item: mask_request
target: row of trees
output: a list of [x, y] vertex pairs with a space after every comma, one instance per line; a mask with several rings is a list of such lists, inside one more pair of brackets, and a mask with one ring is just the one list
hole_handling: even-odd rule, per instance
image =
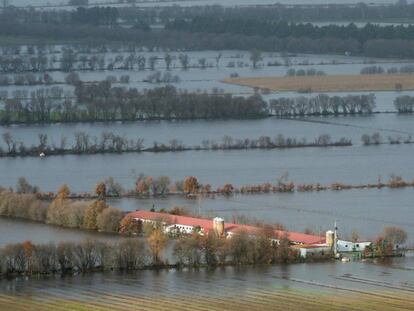
[[376, 105], [374, 94], [364, 95], [348, 95], [343, 97], [337, 96], [329, 96], [325, 94], [320, 94], [315, 97], [310, 98], [303, 96], [292, 98], [283, 98], [285, 97], [270, 100], [269, 105], [269, 109], [272, 114], [279, 116], [296, 116], [315, 115], [362, 114], [371, 114]]
[[49, 204], [45, 201], [37, 199], [35, 192], [39, 189], [30, 185], [24, 179], [20, 179], [18, 184], [19, 186], [16, 193], [6, 189], [0, 189], [0, 216], [26, 219], [38, 222], [73, 228], [82, 228], [92, 230], [97, 230], [103, 232], [109, 232], [118, 233], [120, 229], [120, 224], [124, 216], [123, 212], [117, 209], [107, 206], [104, 200], [105, 194], [99, 193], [97, 188], [98, 199], [94, 201], [70, 200], [70, 189], [66, 186], [61, 187], [53, 201]]
[[414, 5], [404, 0], [398, 1], [394, 4], [374, 5], [370, 5], [362, 2], [355, 4], [327, 4], [329, 3], [298, 5], [282, 4], [278, 3], [273, 5], [237, 6], [232, 7], [219, 5], [203, 6], [174, 6], [145, 8], [145, 10], [141, 7], [122, 7], [118, 8], [120, 17], [131, 24], [137, 19], [143, 20], [149, 24], [153, 24], [159, 22], [165, 23], [174, 19], [192, 19], [196, 17], [203, 16], [225, 19], [242, 18], [247, 20], [264, 21], [296, 21], [300, 22], [309, 21], [313, 21], [318, 22], [325, 21], [329, 22], [358, 21], [364, 22], [368, 20], [375, 20], [379, 22], [389, 19], [396, 20], [407, 20], [414, 17]]
[[362, 74], [385, 74], [383, 73], [392, 74], [413, 74], [414, 72], [414, 66], [412, 65], [405, 65], [398, 68], [399, 67], [391, 67], [386, 70], [382, 66], [378, 66], [374, 65], [375, 66], [370, 66], [362, 68], [360, 72]]
[[0, 86], [19, 85], [17, 86], [28, 85], [42, 85], [46, 84], [46, 85], [55, 83], [54, 82], [54, 80], [52, 76], [46, 73], [42, 75], [38, 76], [34, 74], [30, 73], [25, 73], [27, 74], [21, 74], [15, 75], [12, 77], [5, 75], [0, 76]]
[[323, 71], [320, 71], [313, 68], [305, 69], [307, 70], [302, 69], [298, 69], [296, 70], [292, 68], [288, 70], [287, 69], [286, 76], [322, 76], [327, 74]]
[[5, 124], [13, 123], [50, 122], [53, 118], [56, 111], [59, 115], [59, 112], [62, 108], [69, 109], [73, 108], [70, 99], [65, 99], [67, 95], [64, 91], [62, 87], [56, 86], [46, 88], [40, 88], [33, 91], [29, 94], [27, 90], [17, 90], [13, 92], [13, 98], [8, 98], [6, 93], [2, 94], [4, 103], [4, 105], [0, 111], [0, 123]]
[[217, 194], [225, 195], [240, 194], [280, 193], [300, 191], [298, 192], [311, 191], [322, 191], [331, 190], [335, 191], [357, 189], [405, 188], [414, 186], [414, 181], [406, 181], [401, 176], [391, 175], [388, 181], [382, 181], [380, 177], [376, 183], [360, 184], [346, 184], [339, 182], [335, 182], [328, 185], [321, 185], [320, 183], [308, 184], [296, 184], [288, 180], [287, 176], [283, 175], [277, 179], [276, 183], [265, 182], [261, 184], [245, 185], [237, 187], [229, 183], [222, 185], [215, 189], [209, 184], [201, 184], [195, 176], [189, 176], [182, 180], [178, 180], [173, 182], [166, 176], [162, 176], [155, 178], [151, 176], [140, 175], [137, 179], [134, 190], [127, 192], [131, 195], [145, 196], [156, 196], [172, 194], [182, 194], [187, 196]]
[[0, 156], [37, 156], [42, 152], [48, 155], [71, 154], [86, 154], [109, 153], [132, 152], [137, 152], [144, 151], [143, 143], [143, 139], [139, 138], [135, 140], [129, 139], [123, 136], [108, 132], [103, 132], [100, 138], [94, 136], [92, 137], [85, 132], [80, 131], [74, 133], [74, 144], [71, 146], [68, 145], [66, 137], [62, 137], [58, 144], [48, 142], [48, 138], [47, 134], [39, 134], [38, 139], [39, 141], [37, 145], [28, 146], [14, 138], [10, 132], [6, 132], [1, 135], [6, 146], [4, 151], [0, 146]]
[[[67, 242], [43, 244], [34, 244], [29, 241], [6, 245], [0, 249], [0, 276], [48, 274], [71, 274], [79, 272], [104, 271], [110, 270], [129, 271], [154, 267], [170, 267], [168, 258], [164, 260], [163, 255], [167, 242], [167, 238], [158, 227], [154, 227], [146, 240], [138, 238], [123, 239], [116, 243], [107, 243], [99, 241], [87, 240], [80, 242]], [[238, 232], [230, 239], [220, 238], [213, 234], [202, 236], [195, 234], [181, 237], [174, 243], [173, 254], [176, 263], [174, 267], [186, 266], [191, 267], [237, 264], [267, 264], [296, 262], [300, 260], [298, 252], [290, 248], [290, 242], [286, 236], [279, 237], [279, 243], [270, 243], [268, 233], [274, 231], [270, 228], [265, 227], [255, 235], [250, 235], [243, 231]], [[365, 256], [385, 257], [394, 255], [394, 246], [402, 245], [407, 239], [407, 234], [403, 229], [396, 227], [385, 227], [382, 235], [377, 238], [372, 247], [368, 247], [365, 251]], [[331, 258], [332, 254], [328, 252], [324, 255], [311, 257], [310, 260]]]
[[361, 140], [364, 146], [374, 145], [387, 144], [385, 143], [392, 144], [410, 144], [414, 143], [411, 136], [408, 136], [404, 138], [400, 136], [395, 137], [389, 136], [388, 137], [386, 141], [384, 138], [379, 134], [381, 133], [376, 132], [371, 135], [367, 134], [362, 135]]
[[80, 272], [101, 271], [114, 269], [123, 271], [126, 270], [135, 270], [143, 268], [149, 262], [147, 246], [145, 242], [139, 239], [126, 239], [114, 244], [105, 243], [100, 241], [88, 240], [76, 243], [70, 242], [62, 242], [58, 244], [51, 243], [47, 244], [34, 244], [30, 241], [26, 241], [22, 243], [8, 244], [0, 249], [0, 275], [7, 276], [21, 274], [29, 275], [44, 274], [70, 274]]
[[400, 114], [401, 113], [413, 113], [414, 109], [414, 96], [404, 95], [403, 96], [399, 96], [394, 99], [394, 106]]
[[220, 94], [217, 90], [210, 94], [181, 91], [172, 86], [160, 87], [148, 90], [140, 91], [135, 88], [112, 87], [111, 81], [105, 80], [98, 83], [84, 83], [76, 80], [75, 96], [78, 100], [74, 104], [71, 99], [65, 96], [62, 88], [56, 87], [48, 89], [41, 89], [31, 92], [29, 101], [18, 98], [4, 100], [5, 102], [4, 108], [0, 110], [0, 122], [4, 124], [13, 123], [34, 123], [98, 121], [133, 120], [166, 119], [241, 119], [262, 118], [268, 116], [267, 103], [258, 95], [247, 97], [240, 97], [227, 94]]
[[[403, 35], [399, 36], [400, 28], [393, 28], [391, 36], [377, 35], [377, 26], [367, 26], [364, 30], [368, 35], [368, 39], [358, 40], [354, 35], [360, 32], [356, 26], [341, 27], [333, 26], [335, 35], [327, 36], [302, 35], [300, 30], [295, 30], [302, 36], [298, 36], [291, 32], [280, 37], [273, 35], [268, 36], [240, 33], [240, 31], [215, 33], [211, 32], [205, 32], [201, 38], [198, 32], [178, 31], [181, 27], [151, 32], [126, 27], [106, 28], [104, 32], [100, 26], [90, 26], [86, 27], [79, 25], [7, 22], [7, 19], [0, 19], [0, 36], [28, 36], [41, 40], [57, 39], [61, 40], [68, 39], [78, 41], [88, 40], [88, 43], [100, 45], [104, 42], [139, 42], [139, 46], [145, 46], [150, 49], [157, 48], [177, 50], [212, 50], [249, 50], [256, 49], [264, 51], [284, 51], [296, 53], [348, 53], [376, 57], [414, 57], [414, 39], [408, 39]], [[295, 25], [299, 29], [308, 29], [307, 25]], [[214, 18], [210, 18], [210, 22], [214, 28], [216, 22]], [[70, 66], [62, 65], [63, 70], [70, 70]], [[345, 34], [345, 38], [338, 35], [337, 28], [340, 33]], [[404, 35], [406, 30], [402, 29], [400, 33]], [[371, 29], [375, 35], [369, 35]], [[68, 55], [66, 59], [70, 60], [72, 56]], [[332, 30], [323, 30], [327, 33]], [[204, 31], [209, 31], [207, 27]]]
[[[267, 182], [259, 184], [242, 185], [238, 187], [228, 183], [221, 185], [214, 189], [209, 183], [201, 184], [195, 176], [188, 176], [182, 180], [176, 180], [174, 181], [167, 176], [148, 176], [143, 174], [139, 174], [136, 179], [133, 189], [126, 189], [112, 177], [101, 183], [106, 188], [105, 197], [161, 197], [171, 195], [181, 195], [187, 197], [216, 195], [251, 194], [272, 193], [316, 191], [361, 189], [384, 188], [405, 188], [414, 186], [414, 182], [405, 180], [401, 176], [391, 175], [388, 181], [384, 182], [379, 178], [377, 182], [364, 184], [347, 184], [339, 182], [334, 182], [327, 185], [323, 185], [319, 183], [303, 184], [296, 184], [283, 176], [277, 179], [275, 183]], [[47, 193], [41, 192], [38, 187], [30, 185], [24, 178], [20, 178], [16, 189], [17, 193], [30, 194], [36, 194], [36, 197], [46, 200], [52, 200], [58, 196], [51, 192]], [[83, 192], [78, 194], [74, 193], [69, 197], [72, 199], [80, 199], [89, 200], [100, 197], [92, 193]], [[377, 144], [381, 143], [382, 138], [375, 135], [371, 136], [367, 136], [367, 144]], [[401, 143], [397, 138], [393, 138], [392, 143]], [[30, 214], [25, 211], [25, 215]], [[29, 207], [23, 209], [26, 211]]]
[[90, 120], [112, 120], [121, 119], [125, 120], [148, 119], [195, 119], [200, 118], [213, 119], [242, 118], [240, 119], [258, 118], [263, 117], [268, 115], [267, 106], [265, 102], [260, 96], [256, 95], [245, 98], [233, 96], [228, 94], [222, 95], [215, 93], [211, 94], [203, 93], [189, 93], [177, 90], [175, 87], [170, 86], [155, 88], [141, 92], [134, 88], [129, 89], [117, 87], [111, 87], [107, 80], [96, 84], [92, 84], [80, 83], [76, 85], [75, 93], [77, 98], [78, 103], [83, 104], [87, 111], [81, 111], [81, 118], [85, 117]]
[[187, 19], [175, 20], [165, 24], [166, 29], [191, 32], [230, 33], [254, 36], [274, 36], [280, 38], [296, 37], [299, 38], [336, 38], [347, 39], [351, 38], [356, 39], [361, 43], [374, 39], [393, 39], [414, 40], [414, 26], [408, 25], [395, 25], [385, 26], [373, 24], [368, 24], [362, 27], [358, 27], [352, 23], [345, 26], [332, 24], [331, 25], [321, 26], [309, 23], [298, 23], [282, 21], [258, 20], [245, 19], [244, 17], [224, 18], [213, 16], [198, 16], [191, 19]]
[[274, 139], [268, 136], [262, 136], [257, 139], [235, 139], [229, 136], [224, 136], [221, 143], [214, 140], [203, 140], [201, 145], [189, 146], [184, 145], [181, 140], [173, 139], [166, 144], [154, 141], [152, 146], [144, 147], [144, 139], [139, 138], [135, 140], [109, 132], [103, 132], [100, 138], [95, 136], [91, 136], [85, 132], [74, 132], [74, 145], [68, 146], [66, 137], [62, 137], [58, 144], [48, 142], [48, 138], [47, 134], [38, 134], [39, 141], [37, 145], [27, 146], [23, 143], [15, 139], [10, 132], [6, 132], [1, 135], [6, 148], [4, 150], [0, 145], [0, 156], [38, 156], [42, 153], [48, 156], [53, 155], [76, 154], [94, 154], [111, 153], [134, 152], [172, 152], [194, 150], [230, 150], [253, 149], [264, 149], [287, 148], [341, 146], [349, 146], [353, 144], [350, 139], [342, 138], [334, 142], [329, 135], [321, 135], [313, 141], [308, 141], [304, 138], [300, 139], [285, 137], [281, 134], [277, 135]]
[[[87, 240], [80, 242], [62, 242], [58, 244], [51, 243], [47, 244], [34, 244], [29, 241], [13, 244], [8, 244], [0, 249], [0, 275], [7, 276], [21, 274], [29, 275], [42, 274], [71, 274], [79, 272], [104, 271], [110, 270], [129, 271], [154, 267], [171, 267], [168, 260], [163, 255], [167, 242], [167, 238], [160, 229], [155, 227], [150, 234], [147, 239], [137, 238], [123, 239], [116, 243], [107, 243], [99, 241]], [[285, 236], [280, 238], [280, 244], [270, 243], [265, 229], [262, 233], [252, 236], [242, 231], [238, 233], [231, 239], [220, 238], [212, 234], [205, 236], [195, 234], [181, 237], [174, 243], [173, 256], [176, 262], [173, 267], [188, 266], [193, 267], [238, 264], [266, 264], [294, 262], [300, 260], [297, 252], [290, 248], [290, 242]]]
[[[88, 70], [92, 71], [101, 70], [113, 70], [117, 69], [126, 70], [144, 70], [148, 69], [154, 71], [158, 63], [164, 66], [169, 70], [172, 66], [176, 66], [175, 62], [178, 60], [180, 67], [185, 70], [191, 67], [195, 67], [203, 69], [214, 66], [207, 62], [207, 58], [199, 58], [196, 64], [191, 64], [189, 54], [182, 53], [177, 56], [171, 54], [167, 52], [163, 57], [153, 55], [148, 57], [142, 54], [138, 54], [134, 51], [126, 55], [122, 54], [111, 55], [107, 57], [106, 52], [106, 48], [99, 49], [99, 53], [91, 53], [91, 56], [84, 52], [85, 48], [66, 45], [60, 50], [54, 50], [48, 54], [44, 51], [40, 55], [24, 54], [17, 50], [18, 55], [13, 54], [4, 54], [9, 52], [3, 48], [3, 53], [0, 57], [0, 71], [3, 72], [19, 73], [28, 71], [33, 72], [40, 72], [61, 70], [66, 72], [74, 70]], [[215, 65], [218, 66], [219, 59], [215, 59]], [[56, 53], [61, 53], [60, 57], [55, 56]]]
[[[62, 24], [74, 24], [111, 25], [115, 23], [117, 17], [129, 25], [165, 23], [173, 19], [191, 19], [199, 16], [203, 16], [226, 19], [230, 19], [242, 17], [247, 20], [264, 21], [347, 21], [351, 20], [360, 21], [373, 20], [382, 21], [388, 19], [396, 20], [401, 19], [407, 20], [414, 16], [414, 6], [403, 0], [395, 4], [381, 5], [369, 5], [362, 3], [348, 5], [344, 4], [302, 5], [286, 5], [280, 4], [260, 6], [232, 7], [216, 5], [208, 6], [165, 6], [157, 7], [128, 6], [108, 9], [101, 7], [84, 8], [72, 11], [66, 10], [37, 10], [19, 9], [5, 5], [4, 19], [11, 21], [23, 21], [27, 23]], [[88, 0], [71, 0], [67, 3], [76, 6], [88, 6]], [[135, 0], [121, 1], [132, 4], [138, 1]], [[12, 1], [2, 0], [8, 2]]]

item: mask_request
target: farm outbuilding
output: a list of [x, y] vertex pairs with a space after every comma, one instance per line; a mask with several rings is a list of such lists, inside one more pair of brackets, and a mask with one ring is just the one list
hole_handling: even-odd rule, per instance
[[[167, 213], [163, 213], [140, 210], [125, 215], [143, 223], [162, 223], [165, 233], [169, 233], [178, 232], [188, 234], [195, 232], [201, 235], [205, 235], [212, 231], [216, 232], [218, 235], [230, 238], [235, 234], [242, 231], [248, 234], [253, 235], [260, 233], [262, 228], [254, 226], [225, 222], [224, 219], [217, 217], [213, 219], [198, 218], [185, 216], [173, 215]], [[325, 237], [297, 232], [289, 231], [274, 230], [272, 240], [276, 242], [282, 237], [286, 236], [290, 240], [292, 244], [316, 244], [325, 243]]]

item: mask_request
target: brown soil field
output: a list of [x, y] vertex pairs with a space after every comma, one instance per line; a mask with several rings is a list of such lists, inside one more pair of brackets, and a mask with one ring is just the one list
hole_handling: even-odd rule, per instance
[[292, 290], [258, 291], [246, 288], [244, 292], [234, 296], [212, 297], [207, 293], [202, 294], [195, 292], [190, 296], [186, 294], [155, 294], [148, 297], [130, 293], [92, 291], [88, 293], [81, 292], [82, 296], [87, 294], [87, 298], [62, 298], [65, 294], [64, 290], [60, 290], [59, 295], [49, 294], [45, 291], [41, 294], [15, 296], [0, 294], [0, 310], [15, 310], [40, 311], [47, 310], [112, 311], [137, 310], [160, 311], [188, 310], [207, 311], [262, 311], [289, 310], [330, 311], [334, 310], [355, 311], [375, 310], [379, 311], [398, 310], [413, 310], [414, 304], [412, 293], [408, 292], [402, 293], [394, 292], [336, 292], [330, 294]]
[[263, 77], [241, 78], [227, 78], [222, 82], [263, 89], [267, 89], [271, 91], [315, 92], [332, 92], [367, 91], [393, 91], [397, 89], [399, 84], [402, 90], [414, 90], [414, 75], [394, 75], [383, 74], [379, 75], [347, 75], [305, 76], [283, 77]]

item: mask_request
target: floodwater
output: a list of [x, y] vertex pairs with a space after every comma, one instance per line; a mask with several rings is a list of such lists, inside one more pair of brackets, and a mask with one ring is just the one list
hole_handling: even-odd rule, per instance
[[[185, 6], [204, 5], [208, 5], [237, 6], [264, 5], [276, 4], [274, 0], [229, 0], [224, 2], [210, 0], [172, 1], [142, 1], [138, 0], [136, 5], [149, 7], [156, 6], [163, 6], [178, 5]], [[279, 0], [277, 3], [289, 5], [298, 4], [351, 4], [362, 3], [378, 5], [379, 4], [392, 4], [396, 1], [388, 0], [322, 0], [318, 1], [308, 0]], [[64, 5], [68, 3], [68, 1], [58, 0], [37, 0], [35, 3], [31, 0], [10, 0], [11, 4], [17, 6], [31, 6], [54, 5]], [[98, 4], [106, 5], [108, 2], [115, 6], [124, 6], [127, 4], [113, 4], [117, 1], [109, 0], [98, 0], [94, 1], [88, 1], [92, 4]]]
[[265, 150], [202, 151], [193, 151], [170, 153], [147, 153], [111, 154], [88, 156], [89, 155], [78, 156], [72, 155], [41, 158], [0, 158], [0, 186], [14, 186], [20, 176], [25, 176], [30, 183], [38, 185], [43, 191], [56, 191], [59, 186], [65, 183], [69, 185], [74, 192], [92, 191], [96, 183], [112, 176], [127, 189], [133, 188], [137, 176], [141, 173], [153, 176], [168, 176], [174, 181], [183, 179], [187, 176], [196, 176], [203, 185], [209, 183], [214, 187], [230, 183], [238, 186], [273, 181], [288, 172], [291, 180], [297, 183], [316, 183], [329, 184], [333, 182], [341, 182], [355, 184], [376, 182], [379, 175], [386, 179], [392, 174], [399, 175], [410, 181], [413, 177], [414, 165], [412, 159], [414, 145], [382, 145], [366, 147], [362, 146], [319, 148], [281, 149]]
[[[360, 144], [361, 134], [378, 132], [384, 137], [414, 135], [414, 124], [410, 115], [377, 114], [369, 116], [347, 117], [313, 117], [302, 120], [284, 120], [276, 118], [261, 120], [102, 123], [90, 124], [60, 124], [0, 127], [0, 134], [8, 132], [27, 145], [37, 144], [38, 133], [47, 133], [50, 142], [58, 144], [63, 135], [72, 142], [73, 133], [81, 130], [98, 137], [105, 130], [130, 138], [143, 138], [146, 147], [154, 141], [165, 143], [176, 138], [188, 145], [200, 144], [203, 139], [220, 141], [225, 134], [237, 138], [257, 138], [263, 135], [274, 137], [278, 134], [299, 139], [305, 137], [310, 141], [322, 134], [329, 134], [335, 139], [345, 137], [353, 139], [354, 146], [342, 148], [308, 148], [279, 150], [195, 151], [171, 153], [114, 154], [87, 156], [61, 156], [41, 158], [0, 158], [0, 186], [14, 186], [20, 176], [26, 177], [30, 183], [37, 185], [44, 191], [54, 191], [65, 182], [74, 192], [93, 191], [97, 182], [112, 176], [126, 188], [131, 190], [139, 173], [156, 176], [165, 175], [175, 181], [194, 174], [202, 184], [210, 183], [214, 187], [228, 183], [240, 185], [268, 182], [276, 183], [279, 177], [288, 173], [288, 178], [296, 183], [375, 183], [379, 177], [385, 182], [392, 173], [410, 180], [414, 178], [413, 145], [385, 145], [365, 147]], [[311, 264], [264, 267], [228, 267], [216, 270], [142, 271], [132, 274], [107, 273], [65, 278], [18, 278], [11, 281], [0, 281], [0, 294], [44, 300], [64, 298], [87, 301], [93, 296], [110, 304], [113, 293], [154, 297], [158, 295], [209, 295], [213, 297], [243, 295], [250, 301], [255, 301], [252, 292], [272, 292], [282, 289], [304, 289], [308, 290], [340, 292], [365, 290], [411, 292], [414, 287], [414, 257], [409, 256], [388, 261]], [[192, 200], [179, 197], [151, 199], [127, 199], [109, 200], [110, 204], [125, 210], [170, 208], [177, 205], [186, 206], [193, 212], [208, 217], [221, 216], [230, 221], [239, 216], [266, 222], [283, 224], [290, 230], [301, 231], [307, 229], [321, 235], [337, 221], [341, 237], [348, 238], [355, 229], [363, 239], [375, 238], [385, 226], [399, 226], [407, 231], [409, 244], [414, 242], [413, 188], [401, 189], [326, 191], [307, 193], [283, 193], [277, 194], [220, 196]], [[284, 75], [287, 67], [264, 66], [256, 70], [250, 69], [247, 51], [233, 60], [244, 62], [238, 68], [229, 67], [231, 55], [225, 55], [221, 68], [180, 70], [177, 60], [171, 72], [181, 76], [179, 88], [193, 90], [210, 90], [214, 87], [233, 93], [252, 94], [252, 89], [222, 84], [220, 80], [236, 72], [241, 76]], [[121, 238], [115, 235], [104, 235], [87, 231], [66, 229], [30, 222], [0, 218], [0, 246], [30, 239], [36, 243], [78, 241], [87, 238], [117, 241]], [[366, 64], [364, 59], [302, 56], [294, 59], [292, 68], [314, 68], [330, 74], [357, 74]], [[155, 86], [141, 81], [151, 72], [150, 71], [82, 72], [81, 77], [88, 81], [100, 80], [105, 75], [131, 74], [131, 86], [142, 88]], [[378, 111], [393, 111], [393, 99], [401, 93], [389, 92], [376, 92]], [[195, 65], [200, 57], [207, 57], [212, 63], [217, 52], [191, 53], [191, 63]], [[267, 4], [269, 0], [226, 1], [225, 5]], [[14, 0], [13, 5], [31, 5], [34, 1]], [[387, 67], [405, 65], [378, 61], [377, 65]], [[263, 63], [283, 58], [266, 54]], [[266, 99], [297, 94], [266, 94]], [[309, 0], [282, 1], [282, 3], [315, 3]], [[206, 1], [179, 2], [184, 5], [202, 4]], [[62, 82], [65, 74], [53, 73], [55, 79]], [[40, 0], [35, 5], [63, 2]], [[348, 65], [336, 65], [332, 62], [346, 60]], [[307, 59], [315, 65], [302, 65]], [[160, 60], [158, 70], [164, 70]], [[19, 87], [7, 87], [10, 92]], [[376, 4], [390, 1], [377, 0]], [[323, 3], [338, 3], [328, 0]], [[403, 92], [411, 96], [414, 92]]]
[[119, 240], [120, 237], [116, 235], [104, 234], [91, 231], [76, 229], [77, 230], [64, 228], [55, 226], [15, 219], [0, 217], [0, 247], [10, 243], [20, 243], [24, 241], [29, 240], [35, 243], [58, 243], [63, 241], [68, 242], [72, 242], [81, 241], [87, 239], [100, 240], [108, 242], [113, 242]]
[[[172, 59], [171, 68], [168, 72], [173, 76], [179, 76], [179, 82], [172, 84], [181, 90], [198, 91], [210, 91], [216, 89], [235, 94], [253, 94], [252, 88], [223, 83], [222, 80], [236, 74], [240, 77], [279, 76], [285, 76], [288, 69], [302, 70], [313, 69], [324, 72], [329, 75], [352, 75], [359, 74], [362, 68], [374, 65], [382, 67], [386, 70], [392, 67], [400, 67], [413, 64], [408, 60], [395, 60], [354, 56], [332, 55], [291, 54], [287, 56], [281, 56], [280, 53], [262, 52], [262, 59], [258, 64], [258, 68], [251, 68], [250, 53], [246, 51], [225, 51], [200, 51], [170, 52]], [[121, 76], [129, 75], [130, 79], [129, 84], [118, 84], [124, 87], [134, 87], [140, 90], [163, 86], [166, 84], [144, 82], [157, 71], [165, 73], [166, 67], [164, 59], [166, 53], [162, 51], [151, 52], [143, 50], [135, 54], [147, 58], [147, 68], [143, 70], [133, 69], [135, 70], [99, 70], [93, 71], [83, 70], [78, 72], [81, 80], [90, 82], [103, 80], [109, 75], [119, 80]], [[43, 85], [35, 86], [0, 86], [0, 91], [7, 90], [10, 98], [14, 90], [26, 89], [30, 91], [46, 87]], [[118, 56], [127, 57], [132, 53], [121, 50], [117, 52], [107, 52], [104, 57], [107, 65]], [[55, 82], [64, 83], [67, 73], [53, 71], [49, 73]], [[180, 54], [186, 54], [189, 58], [189, 68], [184, 71], [179, 60]], [[62, 46], [54, 46], [50, 48], [54, 56], [59, 60]], [[153, 56], [157, 57], [154, 71], [150, 71], [148, 59]], [[66, 85], [59, 85], [69, 94], [73, 93], [73, 87]], [[86, 53], [80, 51], [79, 56], [101, 55], [101, 52]], [[200, 69], [199, 60], [204, 58], [208, 67]], [[221, 57], [217, 67], [216, 58], [220, 53]], [[57, 62], [53, 65], [57, 68], [61, 65]], [[122, 62], [117, 62], [116, 67], [121, 66]], [[289, 62], [289, 67], [284, 65]], [[25, 54], [24, 48], [21, 54]], [[13, 74], [7, 75], [12, 78]]]
[[412, 206], [414, 199], [414, 193], [413, 188], [407, 189], [373, 189], [334, 191], [306, 192], [267, 194], [218, 196], [208, 198], [188, 199], [180, 197], [149, 199], [114, 199], [107, 202], [112, 206], [128, 211], [139, 209], [170, 209], [175, 206], [184, 206], [193, 214], [211, 218], [218, 216], [222, 217], [227, 221], [232, 221], [241, 217], [246, 217], [252, 221], [256, 220], [283, 224], [288, 230], [299, 231], [310, 230], [318, 235], [332, 229], [336, 220], [338, 225], [340, 236], [345, 239], [350, 239], [353, 231], [357, 231], [362, 239], [373, 239], [382, 233], [383, 228], [387, 226], [395, 226], [403, 228], [407, 232], [409, 243], [414, 243], [414, 212]]
[[[134, 140], [140, 138], [144, 139], [144, 145], [150, 147], [154, 142], [167, 143], [174, 138], [189, 146], [200, 145], [206, 139], [220, 142], [224, 136], [230, 136], [236, 139], [256, 139], [262, 136], [275, 137], [279, 134], [289, 137], [299, 139], [305, 138], [310, 142], [322, 134], [329, 134], [334, 140], [343, 137], [352, 139], [353, 144], [357, 145], [361, 144], [361, 135], [378, 132], [385, 138], [390, 137], [407, 137], [414, 134], [414, 124], [412, 115], [401, 115], [394, 113], [390, 114], [375, 114], [368, 116], [309, 117], [301, 119], [289, 119], [269, 118], [262, 120], [207, 120], [185, 121], [154, 121], [90, 123], [82, 123], [38, 125], [22, 125], [0, 126], [0, 135], [9, 132], [17, 141], [29, 146], [38, 144], [38, 134], [47, 134], [49, 143], [59, 146], [62, 138], [66, 137], [68, 145], [74, 145], [74, 133], [79, 132], [86, 132], [91, 137], [96, 136], [99, 140], [103, 132], [110, 132]], [[393, 103], [394, 93], [376, 93], [379, 110], [394, 110]], [[5, 148], [4, 140], [0, 139], [0, 147]]]
[[[51, 277], [38, 279], [34, 278], [19, 278], [9, 281], [0, 281], [0, 293], [35, 301], [43, 305], [52, 307], [54, 302], [62, 299], [88, 303], [98, 301], [107, 306], [114, 305], [125, 308], [136, 299], [154, 299], [154, 307], [159, 309], [159, 298], [164, 303], [162, 309], [172, 308], [174, 304], [168, 305], [169, 299], [180, 297], [184, 299], [201, 297], [200, 304], [207, 297], [218, 300], [229, 299], [240, 297], [247, 304], [264, 303], [262, 295], [283, 293], [283, 291], [296, 290], [312, 293], [321, 293], [338, 295], [363, 293], [370, 296], [374, 299], [376, 294], [387, 292], [391, 300], [393, 293], [405, 294], [408, 298], [412, 291], [414, 272], [412, 268], [414, 263], [413, 257], [406, 257], [388, 261], [339, 263], [341, 262], [283, 265], [256, 267], [228, 267], [215, 269], [143, 271], [129, 274], [107, 273], [101, 273], [70, 277]], [[205, 310], [209, 308], [204, 304]]]
[[[263, 221], [282, 224], [289, 230], [298, 231], [311, 230], [314, 234], [321, 235], [332, 228], [337, 221], [340, 238], [349, 239], [354, 231], [358, 232], [361, 239], [374, 239], [382, 233], [384, 226], [395, 226], [403, 228], [408, 233], [408, 244], [414, 243], [414, 213], [412, 209], [412, 203], [414, 199], [414, 191], [410, 189], [384, 189], [329, 191], [297, 193], [288, 193], [202, 197], [195, 199], [188, 199], [176, 196], [165, 198], [137, 199], [114, 199], [108, 200], [108, 204], [126, 211], [157, 209], [170, 209], [175, 206], [186, 207], [191, 213], [208, 218], [221, 217], [232, 222], [242, 217], [254, 221]], [[116, 241], [120, 238], [115, 235], [99, 234], [91, 231], [70, 229], [19, 220], [0, 218], [0, 246], [9, 243], [20, 242], [29, 239], [36, 243], [43, 243], [65, 241], [77, 241], [87, 239], [100, 239], [106, 241]]]

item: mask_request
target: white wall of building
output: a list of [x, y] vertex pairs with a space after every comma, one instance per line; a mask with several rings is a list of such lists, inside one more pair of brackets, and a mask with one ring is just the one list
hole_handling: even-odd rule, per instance
[[369, 242], [354, 242], [342, 240], [338, 240], [337, 243], [337, 251], [340, 252], [351, 252], [360, 251], [360, 252], [364, 251], [366, 247], [371, 245], [373, 243]]

